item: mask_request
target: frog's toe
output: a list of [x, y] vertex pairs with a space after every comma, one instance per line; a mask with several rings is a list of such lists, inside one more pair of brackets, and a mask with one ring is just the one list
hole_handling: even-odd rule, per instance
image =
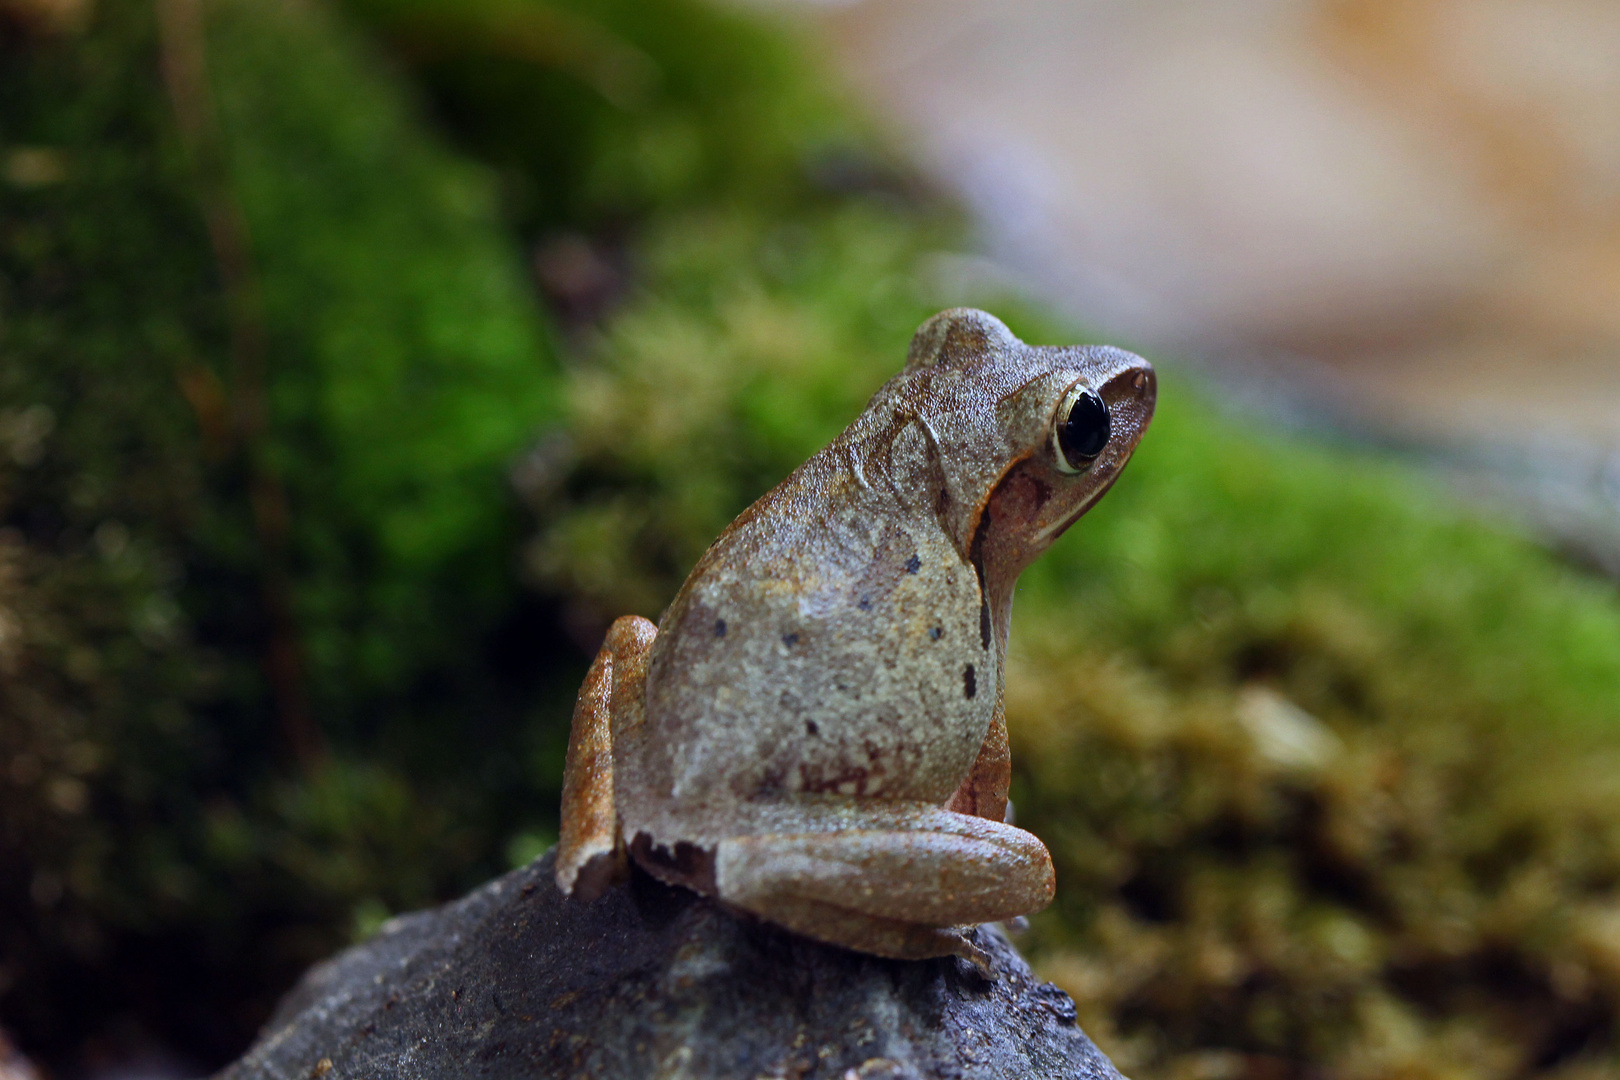
[[997, 979], [990, 954], [975, 942], [972, 928], [963, 928], [947, 932], [954, 936], [953, 954], [970, 963], [983, 978], [992, 981]]

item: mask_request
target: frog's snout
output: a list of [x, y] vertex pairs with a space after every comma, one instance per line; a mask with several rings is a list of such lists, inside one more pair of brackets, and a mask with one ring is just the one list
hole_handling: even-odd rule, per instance
[[1150, 418], [1156, 404], [1157, 386], [1156, 373], [1152, 367], [1143, 361], [1141, 366], [1131, 374], [1131, 383], [1146, 413]]
[[1131, 354], [1123, 354], [1130, 362], [1128, 367], [1119, 371], [1107, 381], [1103, 389], [1103, 397], [1113, 405], [1131, 403], [1140, 407], [1146, 414], [1150, 415], [1156, 402], [1157, 384], [1155, 371], [1149, 362]]
[[1107, 401], [1113, 421], [1116, 449], [1120, 451], [1120, 463], [1131, 454], [1156, 410], [1157, 378], [1152, 365], [1138, 356], [1120, 351], [1119, 358], [1123, 363], [1102, 387], [1102, 396]]

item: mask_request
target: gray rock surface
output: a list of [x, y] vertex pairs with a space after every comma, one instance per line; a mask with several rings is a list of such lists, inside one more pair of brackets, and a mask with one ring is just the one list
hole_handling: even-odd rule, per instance
[[1120, 1078], [1076, 1024], [1073, 1004], [1063, 992], [1038, 980], [998, 930], [981, 927], [978, 941], [992, 954], [997, 978], [989, 981], [958, 959], [887, 961], [810, 941], [767, 924], [734, 916], [711, 902], [639, 875], [590, 904], [562, 898], [552, 883], [552, 854], [443, 907], [394, 919], [374, 938], [313, 968], [287, 997], [248, 1054], [220, 1074], [221, 1080], [310, 1080], [479, 1077], [590, 1078], [609, 1080], [696, 1078], [821, 1080]]

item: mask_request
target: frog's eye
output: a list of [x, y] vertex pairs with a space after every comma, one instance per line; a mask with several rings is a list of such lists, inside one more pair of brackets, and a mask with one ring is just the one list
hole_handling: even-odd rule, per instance
[[1058, 414], [1054, 427], [1053, 442], [1059, 468], [1064, 472], [1077, 473], [1088, 467], [1107, 445], [1111, 432], [1110, 418], [1107, 405], [1095, 391], [1083, 386], [1071, 390]]

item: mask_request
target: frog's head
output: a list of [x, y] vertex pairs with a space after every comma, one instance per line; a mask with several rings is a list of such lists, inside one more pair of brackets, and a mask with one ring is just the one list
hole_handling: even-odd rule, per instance
[[992, 604], [1003, 614], [1016, 576], [1108, 490], [1135, 449], [1154, 411], [1156, 379], [1150, 363], [1121, 349], [1100, 346], [1038, 347], [1023, 344], [995, 317], [975, 309], [953, 309], [934, 316], [915, 333], [903, 373], [892, 384], [897, 403], [929, 428], [938, 453], [945, 490], [935, 509], [960, 550], [977, 567]]

